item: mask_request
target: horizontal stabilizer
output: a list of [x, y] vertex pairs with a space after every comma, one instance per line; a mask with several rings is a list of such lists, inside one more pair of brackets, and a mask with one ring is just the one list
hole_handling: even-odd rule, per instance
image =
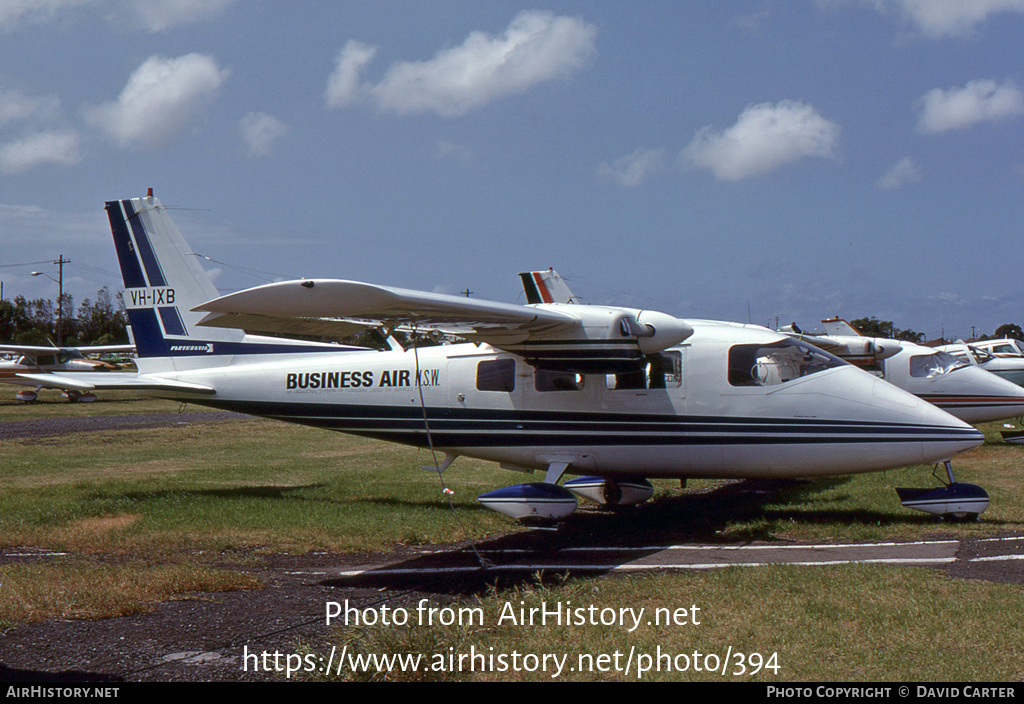
[[55, 389], [70, 389], [82, 391], [105, 390], [162, 390], [214, 394], [215, 390], [208, 386], [129, 372], [77, 372], [72, 374], [47, 373], [35, 374], [19, 374], [12, 378], [3, 379], [4, 383], [16, 384]]
[[86, 354], [99, 354], [111, 352], [131, 352], [135, 350], [135, 346], [131, 344], [104, 345], [73, 347], [58, 347], [50, 345], [41, 346], [35, 345], [24, 345], [0, 344], [0, 353], [15, 353], [24, 355], [45, 354], [54, 354], [66, 349], [74, 350]]

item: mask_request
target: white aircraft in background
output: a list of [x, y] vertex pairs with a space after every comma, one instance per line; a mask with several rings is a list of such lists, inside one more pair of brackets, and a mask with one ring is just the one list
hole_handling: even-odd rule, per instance
[[[544, 479], [480, 495], [483, 505], [516, 518], [564, 519], [578, 506], [573, 491], [607, 504], [639, 503], [654, 494], [648, 478], [777, 478], [837, 475], [940, 462], [983, 443], [981, 433], [955, 417], [811, 345], [761, 327], [705, 321], [684, 321], [656, 311], [571, 304], [512, 305], [333, 279], [287, 280], [220, 297], [157, 198], [150, 196], [106, 203], [125, 286], [124, 298], [138, 351], [138, 374], [112, 379], [118, 373], [78, 375], [81, 384], [137, 388], [153, 395], [441, 451], [446, 457], [431, 470], [443, 472], [461, 455], [494, 461], [511, 470], [543, 473]], [[244, 331], [343, 335], [367, 328], [456, 335], [469, 342], [404, 349], [391, 339], [390, 351], [252, 337]], [[981, 513], [973, 485], [943, 487], [948, 513]], [[587, 475], [583, 479], [557, 484], [564, 474]]]
[[973, 424], [1024, 416], [1024, 389], [976, 366], [971, 366], [946, 352], [910, 342], [863, 336], [845, 320], [835, 318], [822, 321], [824, 334], [805, 333], [795, 325], [786, 326], [782, 331], [832, 353], [945, 410], [958, 418]]
[[[65, 373], [93, 372], [117, 369], [114, 365], [100, 360], [87, 358], [86, 354], [102, 354], [110, 352], [131, 352], [135, 349], [133, 345], [107, 345], [76, 347], [66, 347], [30, 345], [0, 344], [0, 354], [7, 354], [14, 358], [0, 362], [0, 380], [10, 383], [36, 387], [17, 392], [16, 399], [24, 404], [37, 400], [38, 390], [44, 386], [19, 378], [21, 373]], [[63, 395], [71, 402], [89, 402], [97, 400], [95, 395], [72, 388], [66, 388]]]
[[966, 343], [959, 340], [957, 343], [939, 346], [937, 349], [952, 355], [966, 364], [986, 370], [1016, 385], [1024, 386], [1024, 354], [1019, 355], [1002, 353], [996, 354], [985, 342], [975, 343]]
[[1018, 358], [1024, 358], [1024, 341], [1011, 338], [1002, 338], [998, 339], [980, 340], [971, 344], [975, 348], [987, 351], [997, 357]]

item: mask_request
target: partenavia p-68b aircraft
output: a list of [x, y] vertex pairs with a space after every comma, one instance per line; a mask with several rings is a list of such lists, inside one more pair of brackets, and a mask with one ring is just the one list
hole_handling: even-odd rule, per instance
[[[561, 519], [576, 509], [575, 492], [604, 503], [637, 503], [653, 495], [648, 478], [808, 477], [872, 471], [944, 460], [984, 442], [980, 432], [941, 410], [810, 345], [757, 326], [682, 320], [656, 311], [572, 304], [502, 304], [342, 280], [312, 279], [274, 283], [220, 297], [160, 202], [151, 196], [106, 203], [126, 289], [124, 297], [138, 350], [138, 375], [120, 383], [149, 394], [445, 452], [437, 471], [444, 471], [460, 454], [494, 461], [506, 469], [543, 472], [544, 479], [480, 495], [482, 504], [516, 518]], [[345, 335], [364, 328], [452, 334], [469, 342], [403, 350], [395, 341], [387, 351], [253, 337], [244, 331]], [[88, 381], [108, 386], [108, 375], [95, 374]], [[558, 485], [563, 473], [585, 477]]]
[[786, 326], [782, 331], [823, 349], [883, 378], [893, 384], [918, 396], [969, 423], [979, 423], [1024, 416], [1024, 388], [941, 350], [906, 341], [861, 336], [859, 332], [844, 320], [834, 318], [823, 320], [824, 334], [807, 334], [794, 325]]

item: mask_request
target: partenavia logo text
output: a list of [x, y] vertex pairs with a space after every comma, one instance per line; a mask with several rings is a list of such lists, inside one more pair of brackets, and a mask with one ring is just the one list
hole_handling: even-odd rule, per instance
[[181, 345], [179, 344], [170, 346], [170, 350], [172, 353], [177, 352], [196, 352], [209, 354], [213, 354], [214, 350], [214, 343], [206, 343], [202, 344]]

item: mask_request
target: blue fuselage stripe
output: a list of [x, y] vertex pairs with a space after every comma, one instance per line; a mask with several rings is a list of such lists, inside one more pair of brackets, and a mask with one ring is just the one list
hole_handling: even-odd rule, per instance
[[[661, 416], [595, 413], [563, 413], [519, 411], [492, 411], [427, 408], [432, 443], [438, 447], [479, 447], [605, 445], [681, 445], [761, 444], [765, 445], [903, 442], [943, 442], [972, 440], [979, 432], [971, 428], [845, 421], [760, 419], [739, 417]], [[205, 405], [348, 433], [419, 446], [427, 442], [422, 409], [385, 406], [249, 402], [210, 399]]]

